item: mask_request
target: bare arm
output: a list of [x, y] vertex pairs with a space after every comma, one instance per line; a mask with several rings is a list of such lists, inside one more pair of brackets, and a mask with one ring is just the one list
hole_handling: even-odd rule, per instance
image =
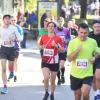
[[82, 47], [82, 45], [80, 44], [75, 51], [74, 51], [69, 55], [67, 57], [68, 61], [70, 61], [70, 62], [75, 58], [76, 58], [80, 51], [81, 51]]

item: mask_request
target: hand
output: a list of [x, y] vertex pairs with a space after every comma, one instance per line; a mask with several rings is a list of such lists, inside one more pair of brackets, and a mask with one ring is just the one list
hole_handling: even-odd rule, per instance
[[95, 61], [95, 57], [92, 57], [92, 59], [90, 60], [93, 64]]
[[56, 41], [52, 41], [52, 46], [56, 47], [57, 49], [58, 45], [54, 42]]
[[81, 44], [77, 47], [77, 51], [80, 52], [82, 49], [82, 44]]

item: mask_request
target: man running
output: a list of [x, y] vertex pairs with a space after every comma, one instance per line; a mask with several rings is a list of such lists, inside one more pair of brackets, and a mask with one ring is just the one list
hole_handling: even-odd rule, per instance
[[[93, 89], [94, 87], [95, 95], [94, 100], [100, 100], [100, 56], [98, 56], [95, 60], [94, 65], [93, 63], [94, 69], [94, 84]], [[95, 20], [94, 22], [93, 20], [93, 30], [94, 31], [90, 32], [89, 37], [90, 37], [96, 40], [97, 44], [99, 48], [99, 53], [100, 51], [100, 21], [99, 20]]]
[[4, 15], [3, 18], [3, 27], [0, 28], [1, 43], [1, 47], [0, 56], [1, 60], [2, 74], [2, 79], [4, 87], [2, 88], [1, 93], [4, 94], [8, 93], [7, 84], [7, 79], [6, 70], [6, 66], [7, 60], [8, 60], [11, 72], [13, 72], [13, 67], [15, 56], [15, 49], [14, 48], [15, 44], [15, 40], [18, 41], [22, 40], [21, 39], [20, 35], [15, 27], [11, 26], [10, 24], [10, 20], [11, 16], [9, 15]]
[[[18, 81], [17, 80], [17, 66], [18, 68], [17, 62], [19, 54], [20, 46], [20, 42], [19, 41], [15, 41], [15, 52], [16, 50], [15, 55], [14, 66], [14, 76], [13, 73], [11, 71], [8, 79], [8, 82], [12, 77], [13, 79], [13, 75], [14, 77], [14, 82]], [[16, 20], [12, 15], [11, 20], [11, 25], [12, 25], [17, 28], [17, 29], [19, 33], [23, 40], [23, 30], [21, 26], [19, 25], [18, 24], [22, 24], [20, 23], [24, 24], [23, 22], [19, 22], [17, 25], [16, 22]], [[9, 67], [9, 66], [8, 65], [8, 67]], [[9, 70], [10, 70], [10, 69], [9, 68]]]
[[60, 85], [61, 83], [64, 84], [65, 83], [65, 79], [64, 75], [65, 71], [65, 63], [66, 59], [67, 55], [66, 57], [67, 53], [67, 47], [69, 42], [71, 38], [71, 37], [67, 28], [64, 27], [64, 18], [63, 17], [59, 17], [58, 20], [58, 25], [55, 29], [55, 31], [56, 35], [60, 36], [60, 37], [62, 40], [64, 44], [64, 51], [62, 54], [60, 51], [59, 55], [60, 59], [60, 63], [58, 64], [60, 64], [60, 68], [57, 75], [58, 77], [58, 83], [56, 84]]
[[80, 25], [79, 23], [78, 33], [78, 37], [77, 37], [69, 42], [67, 55], [68, 55], [67, 57], [68, 61], [72, 62], [71, 68], [70, 79], [71, 84], [71, 88], [74, 92], [75, 100], [89, 100], [89, 96], [92, 83], [93, 79], [93, 64], [92, 62], [93, 58], [93, 54], [94, 56], [99, 53], [99, 50], [97, 44], [95, 40], [88, 37], [88, 28], [87, 24], [83, 23], [81, 23]]

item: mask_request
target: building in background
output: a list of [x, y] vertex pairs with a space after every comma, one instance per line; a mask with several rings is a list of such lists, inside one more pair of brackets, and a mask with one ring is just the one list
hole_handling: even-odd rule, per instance
[[4, 15], [5, 14], [13, 14], [14, 11], [13, 6], [13, 0], [0, 0], [0, 14]]
[[0, 0], [0, 14], [4, 15], [5, 14], [9, 14], [14, 15], [17, 11], [19, 9], [22, 11], [20, 12], [24, 12], [24, 0]]

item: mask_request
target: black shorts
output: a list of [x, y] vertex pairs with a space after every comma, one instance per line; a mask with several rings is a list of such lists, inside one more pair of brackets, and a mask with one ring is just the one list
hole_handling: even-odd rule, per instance
[[19, 54], [19, 48], [15, 48], [15, 58], [18, 58]]
[[94, 63], [93, 66], [93, 73], [95, 73], [96, 69], [100, 69], [100, 58], [97, 58]]
[[14, 61], [15, 57], [15, 51], [14, 47], [7, 47], [1, 46], [0, 55], [1, 60], [2, 59], [6, 59], [12, 61]]
[[58, 72], [59, 68], [59, 64], [58, 63], [56, 64], [49, 64], [44, 62], [40, 63], [43, 64], [41, 66], [42, 68], [46, 67], [47, 68], [51, 71]]
[[59, 53], [59, 59], [62, 60], [66, 61], [67, 53], [68, 52], [63, 52], [65, 53]]
[[92, 85], [93, 77], [94, 76], [89, 76], [82, 79], [77, 78], [72, 76], [73, 75], [70, 75], [70, 79], [71, 89], [75, 91], [76, 90], [81, 88], [83, 84], [87, 84], [91, 86]]

